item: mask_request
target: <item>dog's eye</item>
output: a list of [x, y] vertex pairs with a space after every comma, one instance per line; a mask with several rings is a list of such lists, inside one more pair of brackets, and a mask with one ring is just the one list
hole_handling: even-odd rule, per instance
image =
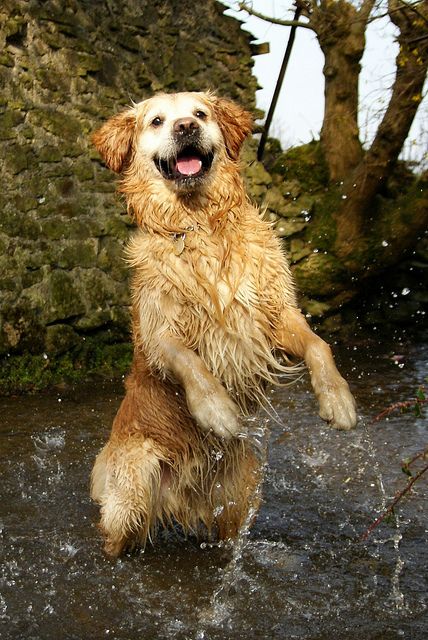
[[195, 116], [199, 119], [204, 120], [207, 118], [207, 114], [204, 112], [200, 110], [198, 110], [195, 112]]
[[163, 124], [163, 120], [160, 117], [156, 117], [152, 120], [151, 124], [152, 126], [157, 127], [161, 126]]

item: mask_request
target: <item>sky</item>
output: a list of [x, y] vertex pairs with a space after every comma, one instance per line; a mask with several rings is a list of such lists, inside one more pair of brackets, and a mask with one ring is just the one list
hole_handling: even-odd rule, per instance
[[[270, 134], [280, 139], [284, 148], [307, 142], [319, 136], [323, 115], [324, 93], [324, 81], [322, 71], [324, 60], [315, 35], [310, 29], [298, 29], [290, 61], [282, 87]], [[387, 17], [370, 23], [366, 35], [366, 49], [362, 61], [362, 70], [360, 78], [360, 110], [359, 119], [361, 140], [367, 146], [372, 140], [378, 124], [388, 103], [390, 88], [394, 80], [395, 62], [398, 46], [394, 40], [395, 28]], [[271, 101], [288, 38], [289, 28], [272, 24], [236, 10], [229, 10], [225, 13], [246, 21], [244, 27], [257, 38], [256, 42], [270, 42], [270, 54], [255, 56], [254, 74], [262, 88], [256, 94], [257, 106], [267, 112]], [[422, 163], [423, 167], [428, 168], [428, 98], [426, 94], [403, 151], [403, 158]], [[294, 12], [292, 0], [248, 0], [255, 10], [278, 18], [291, 19]], [[221, 0], [227, 7], [237, 7], [235, 0]]]

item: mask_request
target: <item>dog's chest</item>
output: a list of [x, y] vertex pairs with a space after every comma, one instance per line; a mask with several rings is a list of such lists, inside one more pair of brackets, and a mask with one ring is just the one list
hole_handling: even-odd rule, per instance
[[138, 332], [151, 360], [156, 361], [156, 345], [168, 334], [179, 338], [189, 348], [196, 350], [211, 372], [240, 397], [250, 394], [257, 395], [261, 379], [271, 380], [270, 371], [278, 367], [272, 355], [274, 330], [286, 295], [286, 274], [283, 257], [280, 251], [275, 252], [275, 244], [269, 246], [269, 237], [262, 243], [247, 241], [227, 244], [205, 239], [195, 246], [186, 246], [177, 256], [172, 240], [142, 236], [133, 248], [133, 261], [137, 267], [134, 292], [139, 328]]
[[190, 234], [186, 237], [165, 237], [140, 234], [130, 248], [131, 259], [137, 268], [137, 275], [134, 285], [142, 305], [147, 298], [159, 301], [160, 308], [167, 307], [168, 317], [188, 315], [192, 316], [194, 326], [198, 318], [206, 318], [225, 327], [230, 320], [240, 315], [262, 320], [262, 316], [269, 316], [280, 304], [285, 293], [285, 260], [276, 245], [269, 244], [269, 238], [255, 236], [249, 239], [241, 234], [226, 238]]
[[[225, 247], [220, 241], [208, 239], [190, 244], [190, 239], [174, 239], [172, 250], [164, 250], [157, 261], [159, 273], [164, 279], [164, 287], [178, 300], [184, 305], [192, 305], [197, 308], [201, 307], [207, 312], [217, 317], [219, 313], [224, 314], [233, 306], [237, 305], [248, 310], [260, 308], [262, 270], [260, 247], [250, 242], [232, 243]], [[263, 291], [263, 298], [268, 295], [270, 291]]]

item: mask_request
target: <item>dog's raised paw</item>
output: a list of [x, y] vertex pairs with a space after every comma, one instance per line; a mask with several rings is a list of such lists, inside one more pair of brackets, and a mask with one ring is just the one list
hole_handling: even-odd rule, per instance
[[339, 383], [323, 390], [318, 396], [320, 410], [319, 414], [322, 419], [329, 423], [332, 427], [343, 430], [348, 430], [354, 428], [357, 422], [356, 404], [353, 396], [346, 381], [341, 378]]
[[199, 426], [206, 431], [212, 431], [218, 436], [227, 439], [234, 437], [241, 431], [241, 426], [239, 418], [239, 409], [229, 396], [224, 388], [219, 384], [217, 388], [203, 395], [196, 393], [193, 398], [191, 393], [187, 393], [187, 401], [189, 409]]

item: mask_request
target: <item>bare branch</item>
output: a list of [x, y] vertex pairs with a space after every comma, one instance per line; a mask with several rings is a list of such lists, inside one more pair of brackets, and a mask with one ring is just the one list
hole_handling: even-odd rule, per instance
[[393, 513], [394, 508], [397, 504], [411, 489], [414, 484], [428, 469], [428, 465], [427, 465], [418, 472], [418, 473], [409, 480], [405, 488], [397, 493], [393, 501], [381, 515], [369, 526], [360, 539], [362, 541], [366, 540], [371, 533], [389, 514]]
[[[413, 13], [424, 22], [428, 24], [428, 16], [426, 10], [426, 6], [422, 2], [414, 4], [409, 3], [405, 0], [388, 0], [388, 12], [392, 20], [396, 25], [400, 27], [400, 16], [406, 16], [407, 11]], [[421, 4], [422, 11], [417, 7]], [[394, 19], [395, 14], [398, 14], [397, 18]]]
[[[394, 508], [405, 495], [410, 492], [412, 487], [428, 469], [428, 465], [424, 466], [420, 471], [413, 476], [409, 468], [414, 462], [420, 459], [425, 460], [428, 454], [428, 448], [417, 453], [410, 459], [402, 462], [402, 471], [410, 477], [406, 486], [395, 494], [394, 499], [378, 518], [367, 528], [360, 538], [360, 541], [366, 540], [373, 530], [390, 514], [394, 512]], [[420, 386], [418, 392], [418, 396], [412, 400], [404, 402], [398, 402], [391, 405], [385, 410], [376, 416], [371, 422], [375, 422], [388, 415], [393, 411], [397, 409], [406, 409], [412, 406], [420, 406], [428, 401], [424, 394], [424, 387]]]
[[[426, 15], [425, 16], [423, 12], [419, 11], [418, 6], [421, 5], [423, 0], [421, 0], [415, 4], [411, 4], [405, 0], [397, 0], [397, 4], [405, 5], [405, 7], [418, 15], [422, 20], [428, 24], [428, 19]], [[396, 10], [399, 10], [400, 8], [398, 5]]]
[[376, 0], [364, 0], [358, 13], [361, 18], [364, 22], [367, 22], [369, 18], [371, 12], [375, 4]]
[[310, 22], [303, 22], [291, 20], [284, 20], [265, 15], [256, 11], [251, 7], [244, 2], [239, 2], [239, 9], [245, 11], [249, 14], [262, 20], [275, 24], [282, 26], [293, 26], [306, 28], [315, 31], [314, 27], [312, 26]]
[[405, 473], [409, 474], [409, 468], [414, 462], [420, 458], [424, 458], [425, 459], [428, 455], [428, 449], [424, 449], [426, 450], [421, 451], [416, 454], [410, 459], [406, 460], [402, 462], [402, 469]]
[[398, 402], [393, 404], [384, 410], [374, 418], [373, 417], [372, 423], [377, 422], [381, 420], [385, 417], [389, 415], [397, 409], [402, 410], [406, 410], [406, 409], [422, 405], [428, 403], [428, 399], [417, 398], [408, 401]]

